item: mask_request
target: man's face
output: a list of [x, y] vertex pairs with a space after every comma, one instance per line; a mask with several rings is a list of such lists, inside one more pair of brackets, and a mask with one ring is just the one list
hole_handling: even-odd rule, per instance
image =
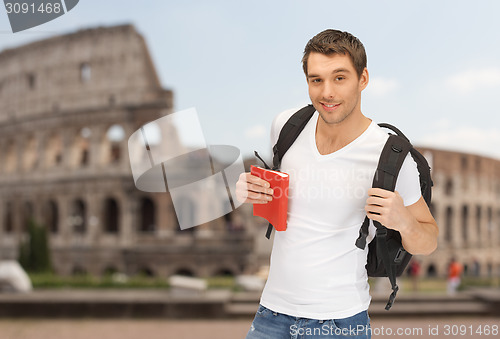
[[309, 55], [307, 66], [308, 73], [307, 80], [309, 91], [309, 95], [313, 105], [316, 109], [325, 123], [330, 124], [339, 124], [347, 118], [354, 112], [360, 112], [360, 103], [361, 91], [365, 88], [368, 83], [368, 73], [366, 67], [359, 78], [349, 56], [341, 54], [326, 55], [314, 52]]

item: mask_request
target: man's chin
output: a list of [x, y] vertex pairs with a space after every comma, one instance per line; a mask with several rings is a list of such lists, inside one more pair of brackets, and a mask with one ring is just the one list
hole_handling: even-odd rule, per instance
[[325, 123], [329, 125], [336, 125], [340, 124], [344, 121], [345, 121], [348, 116], [348, 115], [337, 114], [337, 111], [334, 115], [330, 112], [318, 111], [320, 117], [324, 122]]

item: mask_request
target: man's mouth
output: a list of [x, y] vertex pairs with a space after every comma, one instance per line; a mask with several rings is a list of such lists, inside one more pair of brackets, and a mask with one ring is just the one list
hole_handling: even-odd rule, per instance
[[322, 106], [327, 110], [333, 110], [337, 108], [340, 104], [333, 104], [321, 103]]

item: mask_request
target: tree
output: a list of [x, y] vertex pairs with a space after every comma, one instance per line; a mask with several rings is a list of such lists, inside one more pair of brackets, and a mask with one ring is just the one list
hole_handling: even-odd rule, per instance
[[20, 243], [19, 252], [19, 261], [21, 265], [26, 271], [34, 273], [50, 272], [52, 270], [46, 228], [37, 225], [35, 221], [31, 219], [28, 224], [28, 238]]

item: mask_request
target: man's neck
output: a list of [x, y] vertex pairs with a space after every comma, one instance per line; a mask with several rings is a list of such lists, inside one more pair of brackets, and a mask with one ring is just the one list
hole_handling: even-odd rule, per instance
[[353, 113], [342, 122], [335, 124], [328, 124], [319, 116], [316, 128], [316, 145], [320, 154], [324, 155], [335, 152], [346, 146], [357, 138], [367, 129], [371, 122], [371, 120], [366, 117], [360, 111], [357, 113]]

